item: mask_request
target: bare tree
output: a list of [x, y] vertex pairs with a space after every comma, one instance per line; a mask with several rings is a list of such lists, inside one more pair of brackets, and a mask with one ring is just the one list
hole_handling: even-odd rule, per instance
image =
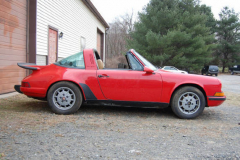
[[123, 59], [118, 57], [121, 57], [127, 50], [127, 43], [126, 41], [130, 38], [129, 33], [134, 30], [133, 12], [133, 10], [131, 14], [126, 14], [122, 16], [115, 18], [115, 20], [114, 22], [109, 24], [110, 28], [107, 32], [106, 45], [106, 56], [107, 60], [106, 66], [109, 67], [114, 67], [115, 69], [115, 66], [109, 66], [108, 63], [109, 61], [113, 61], [113, 59]]

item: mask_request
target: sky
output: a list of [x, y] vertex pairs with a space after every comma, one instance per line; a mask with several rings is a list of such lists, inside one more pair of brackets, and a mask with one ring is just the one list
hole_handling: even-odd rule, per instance
[[[137, 17], [137, 13], [142, 11], [143, 7], [149, 3], [149, 0], [91, 0], [94, 5], [106, 21], [108, 23], [109, 23], [113, 22], [116, 17], [123, 15], [127, 13], [129, 14], [132, 13], [132, 9], [135, 17]], [[233, 8], [234, 9], [236, 13], [240, 13], [240, 0], [201, 0], [201, 4], [206, 4], [206, 5], [211, 7], [213, 13], [216, 19], [220, 19], [218, 15], [223, 7], [226, 6], [227, 6], [232, 9]]]

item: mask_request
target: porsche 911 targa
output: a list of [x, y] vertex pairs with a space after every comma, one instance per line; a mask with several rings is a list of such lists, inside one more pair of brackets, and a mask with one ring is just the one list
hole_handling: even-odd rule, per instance
[[112, 69], [104, 68], [104, 65], [97, 51], [93, 49], [86, 49], [81, 52], [75, 54], [61, 60], [53, 64], [45, 66], [39, 66], [35, 64], [27, 63], [18, 63], [18, 66], [27, 69], [32, 70], [31, 74], [23, 79], [21, 85], [15, 85], [15, 90], [28, 96], [34, 98], [47, 100], [52, 111], [58, 114], [71, 114], [77, 111], [84, 102], [119, 104], [122, 106], [153, 107], [170, 107], [176, 115], [180, 118], [188, 119], [195, 118], [201, 114], [205, 107], [217, 106], [223, 103], [226, 98], [221, 89], [222, 85], [219, 79], [200, 75], [186, 74], [179, 74], [155, 68], [151, 63], [133, 49], [129, 50], [126, 54], [126, 60], [128, 64], [127, 68]]

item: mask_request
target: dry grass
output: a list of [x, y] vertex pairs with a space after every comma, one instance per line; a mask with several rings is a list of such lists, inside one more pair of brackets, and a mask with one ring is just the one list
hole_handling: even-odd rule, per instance
[[0, 99], [0, 126], [1, 126], [0, 130], [4, 131], [11, 130], [19, 130], [23, 132], [28, 129], [31, 128], [35, 128], [37, 129], [40, 125], [42, 129], [47, 128], [54, 125], [64, 122], [74, 122], [78, 119], [76, 115], [70, 115], [66, 116], [62, 115], [57, 115], [51, 112], [50, 108], [48, 106], [47, 102], [35, 100], [27, 97], [23, 95], [19, 95], [15, 96], [3, 99]]

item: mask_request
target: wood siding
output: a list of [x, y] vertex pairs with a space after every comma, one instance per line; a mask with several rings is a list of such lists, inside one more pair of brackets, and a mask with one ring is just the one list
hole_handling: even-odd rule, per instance
[[0, 85], [0, 94], [16, 91], [14, 89], [14, 85], [21, 84], [21, 80], [26, 76], [26, 70], [20, 68], [17, 65], [18, 62], [26, 62], [26, 32], [27, 10], [27, 0], [14, 0], [10, 1], [6, 0], [0, 0]]
[[[81, 37], [84, 37], [86, 40], [86, 48], [97, 48], [97, 27], [101, 32], [105, 33], [105, 28], [102, 24], [81, 0], [62, 0], [54, 1], [38, 0], [37, 3], [37, 55], [43, 55], [48, 56], [48, 26], [51, 26], [57, 28], [59, 33], [63, 32], [63, 37], [58, 40], [58, 57], [66, 57], [72, 54], [79, 52], [81, 49]], [[39, 61], [37, 58], [37, 63]]]

